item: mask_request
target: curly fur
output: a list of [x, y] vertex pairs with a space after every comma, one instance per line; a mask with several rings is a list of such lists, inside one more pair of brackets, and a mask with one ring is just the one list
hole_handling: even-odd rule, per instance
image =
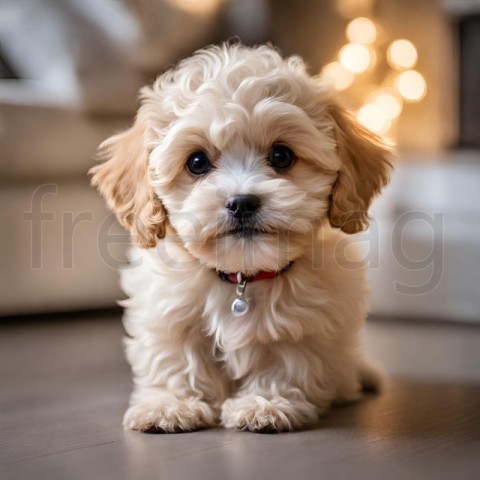
[[[141, 105], [133, 128], [108, 140], [101, 149], [106, 161], [93, 169], [93, 180], [138, 244], [131, 251], [132, 266], [122, 271], [122, 285], [129, 298], [125, 302], [126, 354], [134, 373], [135, 389], [124, 422], [125, 427], [145, 431], [189, 431], [221, 423], [226, 427], [262, 431], [294, 430], [316, 422], [332, 403], [358, 400], [362, 387], [378, 388], [381, 375], [363, 358], [358, 335], [366, 316], [368, 291], [364, 269], [344, 247], [345, 233], [356, 233], [367, 226], [369, 202], [387, 181], [391, 165], [391, 153], [378, 138], [358, 125], [338, 103], [325, 81], [308, 75], [304, 63], [297, 57], [284, 59], [270, 46], [248, 48], [237, 44], [201, 50], [141, 90]], [[226, 201], [237, 194], [254, 194], [262, 200], [258, 220], [261, 231], [252, 239], [231, 234]], [[246, 294], [251, 306], [246, 317], [234, 318], [229, 308], [236, 295], [234, 286], [219, 279], [214, 270], [252, 275], [261, 270], [277, 271], [292, 262], [290, 270], [272, 279], [249, 283]], [[280, 143], [295, 151], [296, 161], [288, 171], [279, 174], [267, 162], [272, 145]], [[185, 167], [187, 157], [198, 149], [208, 154], [215, 168], [203, 178], [193, 178]]]

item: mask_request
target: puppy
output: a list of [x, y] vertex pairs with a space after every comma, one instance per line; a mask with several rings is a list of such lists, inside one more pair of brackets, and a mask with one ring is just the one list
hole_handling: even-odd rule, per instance
[[165, 432], [191, 431], [215, 425], [260, 432], [294, 430], [313, 424], [335, 402], [348, 402], [360, 399], [362, 388], [379, 389], [381, 374], [364, 358], [358, 336], [367, 313], [368, 290], [364, 268], [352, 262], [352, 252], [345, 254], [345, 233], [353, 234], [367, 227], [367, 211], [374, 195], [388, 182], [392, 153], [377, 137], [363, 128], [340, 106], [326, 81], [308, 75], [300, 57], [283, 58], [270, 46], [250, 48], [237, 44], [202, 49], [141, 90], [141, 104], [133, 127], [105, 141], [99, 149], [104, 162], [93, 168], [93, 184], [97, 186], [124, 227], [130, 230], [136, 245], [131, 252], [132, 265], [122, 271], [122, 285], [129, 299], [125, 301], [126, 354], [133, 371], [135, 387], [124, 420], [125, 429]]

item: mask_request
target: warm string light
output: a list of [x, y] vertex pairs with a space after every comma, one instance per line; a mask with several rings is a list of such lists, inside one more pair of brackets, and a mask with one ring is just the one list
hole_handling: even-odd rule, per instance
[[384, 88], [377, 91], [367, 97], [367, 102], [375, 105], [383, 112], [384, 116], [388, 119], [393, 120], [399, 117], [403, 109], [403, 102], [401, 96], [393, 89]]
[[335, 5], [337, 10], [340, 15], [346, 18], [353, 18], [362, 12], [366, 12], [372, 9], [375, 0], [336, 0]]
[[[412, 103], [421, 101], [425, 97], [427, 90], [427, 85], [423, 76], [417, 71], [412, 69], [416, 66], [418, 59], [418, 53], [414, 44], [406, 39], [396, 39], [389, 44], [386, 53], [386, 58], [389, 66], [398, 72], [391, 87], [380, 87], [367, 96], [362, 106], [358, 109], [356, 116], [359, 122], [367, 128], [376, 133], [382, 135], [387, 133], [403, 111], [404, 102]], [[322, 69], [322, 73], [332, 84], [337, 91], [347, 90], [354, 82], [357, 75], [361, 75], [374, 67], [376, 63], [376, 54], [374, 46], [378, 39], [378, 32], [374, 22], [366, 17], [358, 17], [349, 22], [344, 33], [349, 42], [341, 48], [338, 54], [338, 60], [328, 64]]]
[[196, 15], [209, 15], [215, 12], [219, 7], [222, 1], [223, 0], [167, 0], [172, 6], [189, 14]]
[[387, 60], [390, 66], [398, 70], [411, 69], [417, 64], [418, 54], [416, 49], [412, 42], [404, 39], [392, 41], [387, 50]]
[[426, 81], [420, 73], [414, 70], [408, 70], [398, 74], [395, 80], [395, 86], [404, 99], [411, 102], [419, 102], [425, 97], [427, 89]]
[[372, 21], [364, 17], [360, 17], [353, 20], [347, 25], [346, 32], [346, 36], [350, 42], [354, 43], [367, 44], [373, 44], [377, 37], [377, 29]]
[[353, 73], [358, 74], [366, 72], [374, 63], [374, 57], [368, 46], [357, 43], [350, 43], [341, 48], [339, 55], [339, 60], [343, 67]]
[[347, 89], [354, 82], [355, 76], [352, 72], [348, 70], [339, 62], [333, 62], [328, 64], [323, 68], [322, 73], [332, 84], [334, 88], [338, 91], [342, 91]]
[[356, 117], [359, 122], [364, 126], [375, 133], [379, 134], [383, 134], [387, 133], [391, 126], [391, 120], [386, 117], [384, 113], [380, 107], [374, 104], [370, 103], [362, 106], [357, 112]]

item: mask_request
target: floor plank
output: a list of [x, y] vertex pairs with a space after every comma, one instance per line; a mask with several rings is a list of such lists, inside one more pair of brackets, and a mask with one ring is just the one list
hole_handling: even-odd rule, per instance
[[263, 435], [214, 429], [194, 433], [173, 435], [150, 435], [123, 431], [120, 422], [130, 391], [130, 372], [122, 356], [121, 339], [123, 334], [119, 318], [96, 316], [86, 319], [0, 325], [0, 450], [1, 478], [6, 479], [165, 479], [330, 479], [477, 479], [480, 465], [480, 329], [470, 326], [378, 320], [371, 321], [364, 336], [369, 350], [391, 373], [390, 387], [380, 396], [371, 395], [355, 405], [335, 409], [313, 429], [287, 434]]

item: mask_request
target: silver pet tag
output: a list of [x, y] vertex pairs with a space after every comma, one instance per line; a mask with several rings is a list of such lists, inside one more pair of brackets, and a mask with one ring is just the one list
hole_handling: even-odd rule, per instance
[[247, 282], [245, 277], [239, 271], [237, 274], [237, 281], [238, 283], [236, 289], [236, 299], [232, 302], [231, 310], [234, 316], [239, 317], [243, 316], [247, 313], [249, 309], [249, 305], [245, 299], [244, 294], [246, 287]]

